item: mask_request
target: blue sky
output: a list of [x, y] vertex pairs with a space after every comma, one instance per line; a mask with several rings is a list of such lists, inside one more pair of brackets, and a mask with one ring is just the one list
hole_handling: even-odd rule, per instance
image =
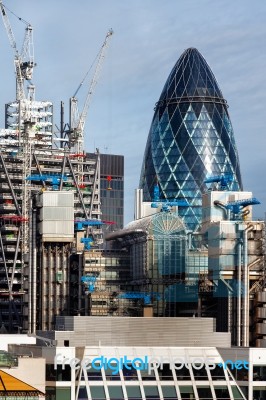
[[[97, 146], [101, 152], [125, 155], [125, 222], [129, 222], [133, 217], [134, 190], [138, 185], [142, 159], [155, 104], [159, 97], [165, 82], [173, 66], [183, 51], [189, 47], [196, 47], [204, 56], [214, 73], [227, 101], [239, 152], [241, 170], [245, 190], [250, 191], [263, 203], [254, 207], [254, 216], [263, 218], [266, 210], [266, 155], [266, 136], [265, 127], [266, 103], [266, 2], [262, 0], [122, 0], [11, 0], [3, 0], [4, 4], [15, 13], [33, 25], [36, 68], [33, 81], [36, 86], [36, 100], [51, 100], [54, 104], [54, 122], [59, 124], [59, 103], [64, 100], [67, 114], [68, 100], [74, 93], [102, 45], [106, 33], [111, 27], [114, 32], [99, 82], [94, 93], [86, 124], [86, 151], [93, 151]], [[0, 114], [0, 126], [4, 127], [4, 104], [15, 98], [15, 86], [12, 49], [9, 44], [2, 22], [0, 28], [1, 79], [0, 102], [2, 108]], [[24, 25], [13, 16], [9, 15], [13, 30], [20, 49], [24, 33]], [[79, 102], [82, 107], [86, 92], [86, 84], [79, 93]]]

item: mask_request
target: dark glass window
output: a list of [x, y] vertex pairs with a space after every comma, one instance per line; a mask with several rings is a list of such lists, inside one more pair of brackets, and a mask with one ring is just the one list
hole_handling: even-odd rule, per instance
[[88, 398], [87, 390], [86, 387], [80, 387], [78, 395], [78, 400], [87, 400]]
[[[127, 369], [124, 365], [123, 367], [123, 371], [124, 379], [127, 380], [138, 380], [137, 371], [135, 368]], [[129, 365], [128, 365], [129, 367], [131, 366]]]
[[255, 387], [254, 385], [253, 390], [253, 399], [251, 400], [261, 400], [266, 398], [266, 386], [259, 387]]
[[[253, 366], [253, 380], [256, 381], [266, 381], [266, 366]], [[248, 372], [247, 369], [246, 372]]]
[[192, 386], [179, 386], [180, 391], [182, 400], [195, 400], [195, 396], [194, 391]]
[[210, 372], [213, 380], [225, 380], [224, 369], [221, 367], [217, 365], [216, 366], [214, 369], [210, 369]]
[[219, 400], [222, 399], [226, 399], [230, 400], [230, 396], [228, 388], [225, 386], [215, 386], [215, 390], [216, 396]]
[[102, 380], [102, 374], [100, 369], [94, 368], [90, 365], [92, 364], [88, 364], [88, 367], [90, 367], [90, 368], [86, 368], [86, 370], [89, 382], [91, 380]]
[[46, 364], [46, 380], [49, 381], [71, 381], [71, 369], [70, 365], [57, 365], [57, 369], [53, 368], [56, 367], [52, 364]]
[[46, 387], [46, 397], [45, 395], [46, 400], [56, 400], [56, 388], [54, 387]]
[[181, 365], [176, 364], [175, 367], [175, 371], [177, 379], [178, 380], [191, 380], [191, 378], [190, 374], [189, 369], [184, 366], [181, 369]]
[[194, 374], [195, 380], [208, 380], [207, 370], [206, 369], [204, 365], [201, 369], [199, 364], [199, 369], [193, 368], [193, 372]]
[[212, 393], [210, 388], [209, 386], [203, 387], [197, 387], [198, 395], [200, 400], [204, 400], [213, 399]]

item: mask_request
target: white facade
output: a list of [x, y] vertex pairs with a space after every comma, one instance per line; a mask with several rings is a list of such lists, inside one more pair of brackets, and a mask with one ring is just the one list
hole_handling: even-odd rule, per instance
[[[46, 382], [49, 387], [50, 399], [61, 399], [64, 395], [64, 400], [81, 399], [87, 400], [102, 399], [110, 400], [149, 399], [158, 400], [171, 399], [193, 399], [198, 400], [217, 399], [247, 399], [235, 381], [229, 367], [234, 368], [234, 364], [223, 359], [216, 348], [212, 347], [201, 348], [195, 347], [116, 347], [112, 348], [100, 346], [94, 347], [87, 346], [82, 348], [57, 348], [53, 362], [50, 366], [50, 372], [54, 369], [59, 377], [64, 369], [66, 378], [69, 371], [68, 380], [53, 381]], [[247, 371], [248, 364], [244, 367], [245, 360], [243, 358], [242, 367]]]
[[32, 337], [27, 336], [29, 335], [23, 334], [0, 334], [0, 350], [8, 351], [8, 345], [11, 344], [23, 345], [24, 344], [36, 344], [36, 338]]

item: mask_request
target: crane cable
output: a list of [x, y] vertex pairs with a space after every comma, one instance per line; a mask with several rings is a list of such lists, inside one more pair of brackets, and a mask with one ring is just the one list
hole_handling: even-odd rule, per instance
[[32, 25], [31, 24], [22, 18], [17, 15], [13, 12], [5, 5], [2, 3], [3, 7], [16, 17], [18, 19], [22, 22], [28, 26], [28, 25]]
[[105, 42], [104, 42], [98, 53], [92, 63], [90, 67], [86, 73], [84, 77], [76, 90], [73, 96], [71, 97], [75, 98], [77, 94], [84, 82], [91, 70], [94, 65], [99, 57], [103, 47], [105, 44]]

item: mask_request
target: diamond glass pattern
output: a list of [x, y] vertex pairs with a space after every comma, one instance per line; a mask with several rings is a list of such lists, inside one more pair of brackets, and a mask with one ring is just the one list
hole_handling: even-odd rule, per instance
[[170, 73], [156, 107], [147, 142], [140, 179], [140, 186], [143, 190], [144, 201], [151, 201], [155, 182], [158, 181], [161, 199], [186, 199], [189, 206], [179, 208], [179, 213], [190, 230], [195, 230], [199, 228], [201, 221], [201, 196], [208, 188], [204, 181], [208, 177], [212, 175], [233, 174], [233, 180], [227, 189], [237, 191], [242, 189], [242, 184], [237, 150], [233, 130], [227, 108], [227, 103], [209, 66], [197, 49], [189, 48], [183, 53]]

